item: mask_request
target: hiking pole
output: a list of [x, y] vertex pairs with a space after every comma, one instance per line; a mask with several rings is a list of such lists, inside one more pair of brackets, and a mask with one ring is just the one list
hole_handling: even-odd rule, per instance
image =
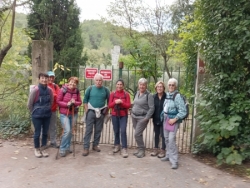
[[75, 157], [75, 141], [76, 137], [75, 139], [75, 133], [74, 120], [74, 103], [72, 106], [72, 126], [73, 140], [73, 157]]
[[[63, 126], [62, 124], [62, 133], [61, 134], [59, 146], [57, 151], [55, 159], [56, 159], [57, 161], [58, 157], [59, 152], [62, 139], [62, 137], [64, 132], [64, 128], [63, 128], [66, 123], [66, 119], [67, 120], [65, 117], [64, 124]], [[67, 114], [66, 116], [68, 117], [69, 109], [68, 107]]]

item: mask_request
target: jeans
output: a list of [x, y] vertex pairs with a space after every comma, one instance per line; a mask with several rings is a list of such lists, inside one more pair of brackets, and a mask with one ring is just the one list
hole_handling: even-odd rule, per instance
[[122, 148], [127, 148], [127, 132], [126, 134], [127, 122], [128, 116], [122, 116], [120, 117], [116, 116], [112, 116], [112, 121], [114, 133], [115, 136], [114, 145], [120, 145], [120, 136], [121, 138]]
[[57, 111], [54, 112], [53, 111], [51, 117], [50, 122], [49, 129], [50, 143], [52, 144], [56, 144], [56, 129]]
[[155, 148], [159, 148], [159, 143], [160, 139], [159, 141], [160, 135], [162, 139], [162, 145], [161, 149], [164, 150], [166, 149], [165, 140], [163, 130], [163, 125], [162, 123], [157, 125], [157, 124], [154, 123], [154, 134]]
[[41, 147], [46, 146], [47, 144], [48, 131], [50, 122], [50, 117], [38, 118], [36, 118], [32, 117], [32, 121], [34, 126], [35, 131], [34, 132], [34, 147], [36, 148], [40, 148], [40, 141], [41, 129], [42, 131], [42, 143]]
[[149, 121], [150, 120], [147, 120], [143, 118], [136, 118], [132, 117], [132, 120], [133, 126], [135, 130], [134, 136], [138, 147], [138, 149], [142, 149], [145, 150], [145, 147], [143, 139], [143, 132], [147, 126], [147, 125]]
[[88, 110], [86, 114], [86, 128], [85, 135], [83, 141], [84, 139], [84, 143], [83, 145], [84, 149], [89, 149], [90, 145], [90, 140], [92, 135], [93, 129], [94, 127], [94, 137], [93, 146], [97, 146], [99, 143], [103, 126], [104, 120], [104, 116], [105, 115], [101, 114], [101, 117], [97, 118], [96, 117], [95, 111], [92, 110]]
[[[65, 151], [70, 149], [72, 134], [72, 122], [73, 116], [71, 115], [67, 115], [69, 116], [62, 114], [60, 114], [60, 119], [64, 133], [63, 131], [63, 135], [61, 139], [60, 151]], [[78, 116], [78, 114], [75, 114], [74, 117], [74, 125]]]

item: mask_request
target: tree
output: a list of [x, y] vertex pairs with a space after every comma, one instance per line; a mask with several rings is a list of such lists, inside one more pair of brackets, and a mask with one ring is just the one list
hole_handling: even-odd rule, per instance
[[250, 53], [249, 49], [250, 35], [249, 29], [250, 27], [250, 4], [249, 0], [229, 1], [223, 0], [219, 1], [215, 0], [198, 0], [196, 9], [197, 18], [200, 22], [203, 35], [201, 43], [200, 53], [202, 53], [206, 63], [206, 70], [211, 76], [206, 81], [201, 89], [202, 93], [202, 99], [198, 106], [199, 111], [197, 117], [200, 123], [200, 126], [203, 131], [202, 138], [200, 145], [217, 155], [218, 163], [239, 164], [244, 160], [250, 158], [250, 117], [249, 113], [250, 109]]
[[54, 62], [58, 63], [67, 67], [71, 69], [71, 73], [66, 71], [67, 69], [62, 70], [58, 71], [57, 76], [61, 71], [61, 76], [57, 77], [59, 80], [63, 77], [68, 77], [72, 75], [78, 75], [78, 65], [85, 65], [85, 60], [82, 56], [83, 46], [83, 42], [81, 36], [79, 17], [80, 11], [75, 2], [75, 0], [33, 0], [30, 8], [31, 12], [28, 16], [28, 28], [34, 30], [34, 34], [30, 37], [34, 40], [51, 40], [54, 44]]
[[9, 11], [9, 16], [12, 11], [12, 15], [11, 26], [10, 31], [8, 37], [9, 35], [9, 42], [3, 46], [1, 42], [0, 41], [0, 66], [0, 68], [2, 64], [5, 57], [12, 46], [12, 42], [14, 29], [15, 15], [16, 11], [15, 10], [17, 6], [21, 6], [28, 3], [30, 1], [26, 1], [19, 3], [21, 4], [16, 4], [16, 0], [14, 0], [12, 4], [9, 5], [7, 2], [3, 2], [3, 6], [0, 9], [0, 40], [1, 41], [2, 35], [2, 31], [8, 17], [5, 17], [5, 20], [3, 17], [4, 12]]
[[[122, 26], [115, 32], [120, 35], [128, 37], [131, 41], [129, 43], [130, 50], [130, 55], [135, 58], [136, 65], [142, 65], [142, 63], [145, 59], [140, 57], [146, 55], [144, 56], [153, 55], [149, 60], [155, 59], [152, 63], [155, 71], [160, 67], [160, 57], [162, 57], [164, 68], [170, 78], [171, 76], [170, 71], [167, 63], [170, 57], [166, 52], [169, 45], [169, 41], [174, 37], [171, 31], [171, 26], [168, 24], [170, 19], [169, 7], [165, 4], [161, 4], [160, 0], [155, 0], [156, 3], [154, 8], [148, 5], [142, 0], [133, 0], [129, 1], [121, 0], [116, 0], [115, 2], [110, 4], [107, 11], [109, 16], [107, 20], [115, 25]], [[142, 54], [143, 50], [139, 48], [140, 44], [138, 44], [138, 41], [142, 41], [141, 38], [148, 41], [147, 45], [150, 45], [151, 52], [146, 54]], [[149, 68], [147, 69], [152, 71], [150, 63], [145, 66], [141, 66]], [[157, 82], [157, 71], [156, 74], [152, 75]]]
[[[21, 118], [27, 117], [26, 105], [27, 97], [27, 92], [29, 88], [29, 79], [30, 63], [29, 65], [30, 59], [25, 54], [25, 50], [30, 42], [30, 38], [24, 32], [23, 28], [16, 28], [16, 26], [13, 30], [13, 39], [12, 46], [9, 50], [4, 59], [0, 71], [0, 111], [1, 117], [0, 115], [1, 120], [6, 119], [17, 114], [19, 114]], [[1, 43], [4, 46], [9, 43], [9, 38], [4, 36], [9, 36], [9, 32], [12, 25], [12, 17], [6, 13], [1, 17], [6, 21], [1, 31], [2, 36]]]

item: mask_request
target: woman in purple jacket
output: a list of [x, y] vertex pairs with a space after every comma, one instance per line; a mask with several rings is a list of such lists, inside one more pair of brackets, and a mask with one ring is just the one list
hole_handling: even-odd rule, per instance
[[[60, 91], [57, 99], [57, 103], [59, 107], [60, 117], [61, 123], [64, 131], [61, 142], [60, 149], [60, 155], [61, 157], [65, 157], [67, 152], [71, 153], [70, 147], [71, 143], [72, 133], [72, 126], [75, 123], [78, 116], [78, 109], [82, 102], [80, 95], [78, 88], [77, 90], [78, 78], [76, 77], [72, 77], [68, 79], [68, 84], [66, 84], [62, 87]], [[73, 110], [74, 108], [74, 113], [73, 112], [72, 108]], [[74, 121], [74, 122], [71, 121], [75, 120]], [[73, 115], [74, 114], [74, 118]]]

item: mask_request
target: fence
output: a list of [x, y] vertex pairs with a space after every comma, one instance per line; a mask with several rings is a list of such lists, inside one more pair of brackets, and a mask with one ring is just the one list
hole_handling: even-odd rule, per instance
[[[111, 91], [115, 90], [115, 84], [116, 80], [121, 77], [125, 82], [126, 86], [125, 90], [130, 93], [132, 99], [137, 90], [137, 82], [140, 78], [140, 74], [138, 74], [138, 70], [134, 69], [135, 70], [125, 69], [115, 69], [112, 65], [112, 67], [103, 66], [99, 66], [98, 69], [112, 69], [112, 81], [104, 81], [103, 85], [107, 87]], [[185, 121], [181, 124], [179, 129], [177, 135], [176, 141], [179, 148], [179, 152], [185, 153], [189, 153], [191, 149], [192, 123], [192, 115], [190, 118]], [[79, 89], [81, 92], [82, 99], [84, 96], [84, 94], [87, 87], [93, 84], [93, 79], [84, 79], [85, 73], [85, 67], [79, 65], [77, 75], [70, 75], [73, 76], [78, 76], [80, 81], [79, 85]], [[108, 123], [104, 125], [101, 137], [100, 144], [113, 144], [114, 140], [113, 127], [110, 120]], [[143, 134], [144, 141], [146, 148], [154, 148], [154, 137], [153, 124], [151, 120], [148, 125], [146, 129]], [[177, 79], [179, 84], [177, 85], [180, 87], [185, 88], [187, 87], [185, 81], [186, 71], [179, 68], [175, 71], [171, 70], [171, 76]], [[85, 124], [80, 122], [80, 118], [83, 114], [82, 107], [79, 113], [79, 119], [78, 117], [76, 140], [77, 142], [82, 144], [82, 142], [85, 132]], [[135, 147], [136, 143], [134, 139], [134, 131], [130, 115], [129, 115], [127, 127], [128, 147]], [[151, 78], [147, 78], [148, 82], [148, 88], [153, 94], [154, 90], [154, 86], [156, 81]], [[169, 78], [166, 73], [162, 71], [161, 75], [158, 79], [166, 83]]]

